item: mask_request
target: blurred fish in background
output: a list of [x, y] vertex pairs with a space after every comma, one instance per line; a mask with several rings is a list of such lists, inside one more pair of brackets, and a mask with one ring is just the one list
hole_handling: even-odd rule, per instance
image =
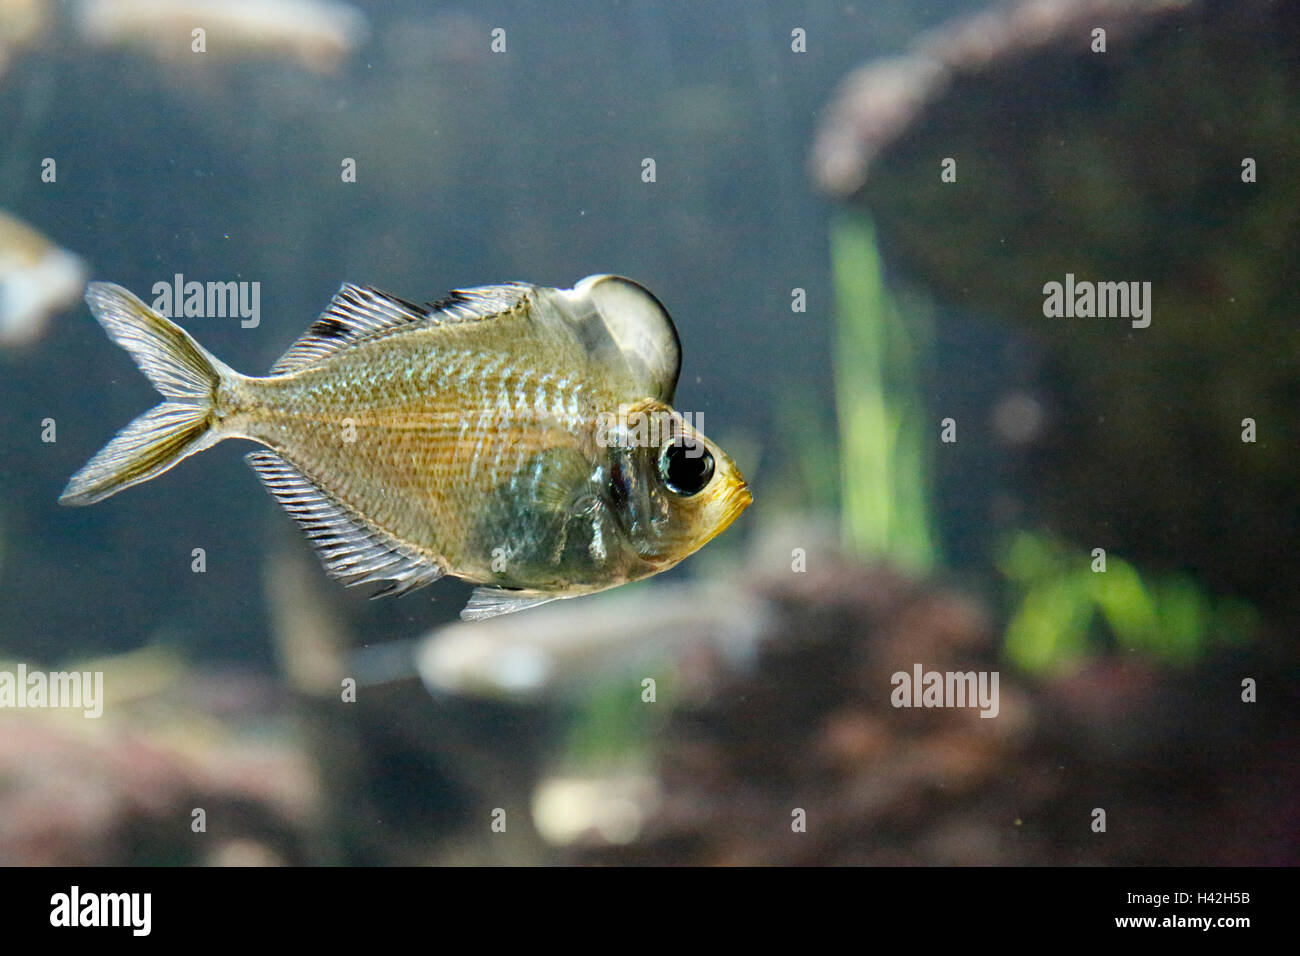
[[291, 61], [314, 73], [334, 73], [367, 37], [369, 29], [366, 17], [352, 5], [330, 0], [81, 0], [76, 11], [77, 32], [91, 45], [135, 47], [165, 61], [178, 61], [193, 52], [194, 31], [202, 28], [204, 48], [223, 58], [277, 58]]
[[[760, 598], [737, 601], [737, 589], [719, 582], [645, 587], [582, 605], [547, 607], [530, 616], [529, 628], [521, 628], [507, 620], [451, 624], [438, 629], [414, 647], [415, 670], [430, 693], [529, 698], [547, 694], [574, 693], [576, 689], [630, 674], [676, 655], [698, 643], [702, 634], [713, 648], [735, 662], [751, 658], [767, 617]], [[367, 669], [363, 658], [355, 663], [360, 674]]]
[[4, 76], [11, 60], [28, 48], [36, 45], [49, 28], [52, 17], [49, 0], [0, 0], [0, 79]]
[[29, 345], [41, 338], [50, 319], [61, 312], [70, 310], [80, 299], [88, 276], [86, 264], [77, 256], [59, 247], [31, 226], [0, 210], [0, 346], [13, 347]]

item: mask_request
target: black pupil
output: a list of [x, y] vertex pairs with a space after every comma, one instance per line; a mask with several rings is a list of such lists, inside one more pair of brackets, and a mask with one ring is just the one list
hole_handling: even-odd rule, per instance
[[714, 460], [708, 450], [698, 443], [687, 441], [674, 443], [665, 447], [661, 457], [660, 469], [663, 480], [670, 490], [684, 496], [694, 495], [706, 487], [714, 474]]

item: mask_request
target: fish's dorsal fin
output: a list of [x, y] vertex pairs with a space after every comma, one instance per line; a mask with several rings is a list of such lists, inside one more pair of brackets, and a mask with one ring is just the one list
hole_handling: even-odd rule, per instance
[[435, 326], [490, 318], [513, 311], [534, 287], [524, 283], [512, 283], [454, 291], [441, 301], [421, 306], [372, 288], [345, 283], [318, 319], [281, 357], [270, 370], [272, 375], [284, 374], [311, 364], [322, 358], [363, 341], [415, 325]]
[[461, 619], [468, 621], [481, 620], [527, 609], [558, 599], [557, 595], [527, 590], [485, 587], [476, 587], [473, 591], [470, 600], [460, 614]]
[[520, 307], [527, 296], [538, 288], [530, 283], [510, 282], [506, 283], [452, 291], [445, 297], [424, 307], [430, 323], [437, 325], [480, 320], [498, 317], [511, 312]]
[[271, 369], [271, 375], [282, 374], [310, 364], [326, 355], [339, 351], [363, 339], [422, 321], [426, 317], [421, 307], [374, 289], [345, 283], [334, 296], [326, 309], [307, 331], [284, 353]]
[[427, 585], [445, 575], [442, 566], [413, 548], [398, 541], [363, 518], [305, 476], [286, 460], [273, 452], [264, 450], [250, 453], [244, 457], [272, 494], [301, 527], [318, 551], [328, 573], [348, 586], [371, 582], [388, 581], [390, 585], [372, 596], [395, 595]]
[[628, 400], [650, 397], [671, 405], [681, 366], [680, 341], [669, 313], [655, 296], [638, 283], [618, 275], [593, 275], [582, 280], [571, 290], [555, 290], [554, 298], [565, 318], [576, 330], [584, 346], [595, 362], [606, 368], [622, 368], [629, 385]]

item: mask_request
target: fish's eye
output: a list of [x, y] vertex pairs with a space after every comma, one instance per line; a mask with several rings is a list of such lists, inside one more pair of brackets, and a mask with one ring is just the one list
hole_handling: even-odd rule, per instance
[[713, 456], [702, 443], [692, 439], [677, 439], [666, 444], [660, 454], [658, 468], [660, 477], [669, 490], [683, 497], [695, 495], [708, 485], [714, 473], [715, 465]]

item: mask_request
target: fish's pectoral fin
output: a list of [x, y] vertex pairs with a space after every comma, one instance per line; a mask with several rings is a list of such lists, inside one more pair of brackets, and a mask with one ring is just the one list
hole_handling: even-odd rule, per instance
[[328, 573], [348, 586], [374, 582], [389, 582], [388, 586], [373, 596], [398, 595], [434, 582], [445, 574], [445, 569], [437, 562], [378, 528], [300, 472], [296, 467], [274, 452], [257, 450], [244, 457], [271, 493], [300, 526], [316, 548]]
[[539, 538], [551, 542], [549, 561], [559, 564], [567, 544], [571, 524], [577, 522], [590, 527], [593, 521], [599, 520], [599, 510], [603, 505], [600, 498], [590, 490], [592, 480], [593, 464], [580, 450], [569, 446], [557, 446], [540, 451], [528, 461], [525, 469], [532, 477], [528, 490], [530, 508], [541, 531]]
[[460, 617], [465, 621], [481, 620], [527, 609], [559, 599], [560, 595], [527, 590], [484, 587], [475, 587], [467, 606], [460, 612]]

